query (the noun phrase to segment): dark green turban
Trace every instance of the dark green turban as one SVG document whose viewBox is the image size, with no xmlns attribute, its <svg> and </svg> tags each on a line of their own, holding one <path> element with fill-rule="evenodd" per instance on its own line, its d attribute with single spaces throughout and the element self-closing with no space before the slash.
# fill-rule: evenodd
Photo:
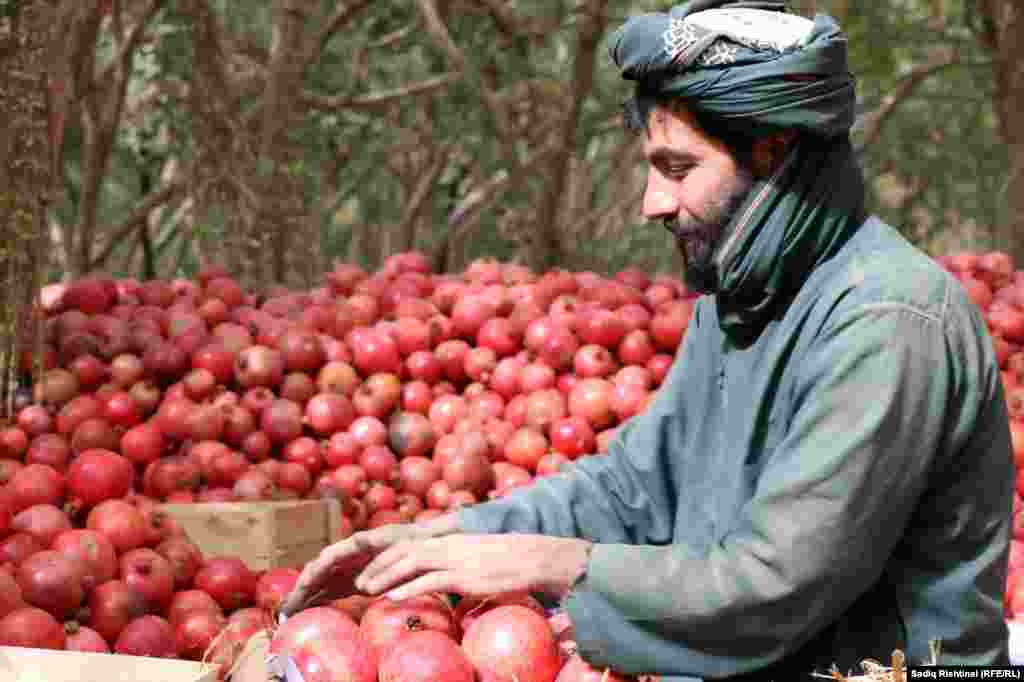
<svg viewBox="0 0 1024 682">
<path fill-rule="evenodd" d="M 612 36 L 610 54 L 625 78 L 636 82 L 638 99 L 649 100 L 676 96 L 690 101 L 699 111 L 738 131 L 752 135 L 796 128 L 825 137 L 846 133 L 854 123 L 856 102 L 854 79 L 848 71 L 846 39 L 834 19 L 819 14 L 814 21 L 782 11 L 783 2 L 735 2 L 704 0 L 672 8 L 669 12 L 646 14 L 632 18 Z"/>
<path fill-rule="evenodd" d="M 749 199 L 733 219 L 715 256 L 719 287 L 715 297 L 720 323 L 727 332 L 755 333 L 796 293 L 813 270 L 833 256 L 864 221 L 864 179 L 849 138 L 856 110 L 855 81 L 848 69 L 846 37 L 830 16 L 818 15 L 813 21 L 787 12 L 782 2 L 695 0 L 662 13 L 643 14 L 630 19 L 611 36 L 610 51 L 624 78 L 636 82 L 635 101 L 645 122 L 651 106 L 668 99 L 682 99 L 712 134 L 726 132 L 752 137 L 794 129 L 804 133 L 773 176 L 756 183 Z"/>
</svg>

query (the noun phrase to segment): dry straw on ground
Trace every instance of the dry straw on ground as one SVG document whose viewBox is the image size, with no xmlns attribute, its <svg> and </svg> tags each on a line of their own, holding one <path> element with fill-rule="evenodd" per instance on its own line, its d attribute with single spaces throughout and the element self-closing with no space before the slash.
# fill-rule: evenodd
<svg viewBox="0 0 1024 682">
<path fill-rule="evenodd" d="M 886 666 L 873 659 L 866 659 L 861 662 L 862 675 L 843 675 L 835 666 L 827 673 L 812 672 L 812 677 L 834 680 L 841 682 L 906 682 L 906 660 L 904 651 L 897 649 L 892 652 L 890 666 Z M 940 640 L 931 640 L 929 644 L 930 661 L 923 661 L 920 665 L 937 665 L 941 649 Z"/>
</svg>

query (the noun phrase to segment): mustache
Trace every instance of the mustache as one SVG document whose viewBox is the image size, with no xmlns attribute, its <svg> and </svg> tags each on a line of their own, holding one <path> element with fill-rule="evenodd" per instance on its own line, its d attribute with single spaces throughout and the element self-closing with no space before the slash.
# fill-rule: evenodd
<svg viewBox="0 0 1024 682">
<path fill-rule="evenodd" d="M 711 239 L 714 235 L 714 225 L 697 219 L 692 219 L 684 220 L 675 215 L 674 217 L 663 220 L 663 225 L 668 232 L 674 236 L 677 240 L 684 241 L 696 238 Z"/>
</svg>

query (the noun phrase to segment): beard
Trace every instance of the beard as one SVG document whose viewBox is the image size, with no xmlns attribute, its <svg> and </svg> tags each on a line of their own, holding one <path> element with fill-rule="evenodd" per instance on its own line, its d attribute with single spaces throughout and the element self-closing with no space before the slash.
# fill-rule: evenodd
<svg viewBox="0 0 1024 682">
<path fill-rule="evenodd" d="M 740 166 L 736 175 L 720 195 L 713 199 L 701 219 L 689 214 L 685 216 L 678 214 L 673 218 L 665 221 L 665 226 L 674 236 L 684 261 L 684 280 L 688 288 L 702 294 L 715 295 L 720 289 L 720 279 L 715 259 L 725 239 L 726 231 L 751 192 L 755 181 L 752 172 Z"/>
</svg>

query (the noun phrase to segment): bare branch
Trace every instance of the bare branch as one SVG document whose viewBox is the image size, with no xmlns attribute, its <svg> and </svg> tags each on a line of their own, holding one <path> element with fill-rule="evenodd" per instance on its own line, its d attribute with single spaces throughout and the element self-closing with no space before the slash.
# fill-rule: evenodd
<svg viewBox="0 0 1024 682">
<path fill-rule="evenodd" d="M 641 185 L 638 189 L 631 193 L 626 195 L 617 201 L 612 201 L 609 205 L 593 209 L 573 224 L 567 228 L 570 235 L 578 234 L 589 224 L 600 223 L 610 216 L 626 209 L 627 207 L 640 201 L 644 194 L 645 186 Z"/>
<path fill-rule="evenodd" d="M 123 3 L 119 0 L 112 0 L 111 10 L 114 38 L 115 36 L 116 46 L 120 49 L 124 42 L 124 19 L 123 14 L 124 10 Z"/>
<path fill-rule="evenodd" d="M 458 74 L 450 73 L 412 83 L 396 89 L 386 90 L 355 96 L 327 96 L 307 91 L 300 94 L 300 101 L 307 105 L 323 109 L 339 109 L 344 108 L 368 111 L 374 111 L 385 109 L 396 101 L 410 96 L 431 93 L 444 87 L 458 79 Z"/>
<path fill-rule="evenodd" d="M 452 242 L 462 239 L 475 224 L 484 211 L 498 201 L 509 189 L 528 175 L 525 171 L 546 162 L 559 151 L 561 145 L 550 143 L 533 152 L 519 167 L 519 172 L 514 176 L 504 169 L 498 171 L 480 185 L 472 190 L 452 212 L 449 218 L 449 225 L 457 231 L 452 238 Z"/>
<path fill-rule="evenodd" d="M 123 240 L 142 223 L 146 220 L 151 211 L 169 201 L 185 190 L 187 183 L 183 177 L 151 193 L 136 206 L 122 222 L 115 226 L 108 228 L 110 235 L 103 250 L 91 260 L 88 271 L 101 266 L 111 254 L 119 243 Z"/>
<path fill-rule="evenodd" d="M 245 199 L 247 204 L 250 208 L 259 206 L 260 202 L 259 195 L 244 181 L 235 173 L 227 172 L 224 179 L 234 187 Z"/>
<path fill-rule="evenodd" d="M 303 67 L 307 68 L 317 60 L 335 33 L 357 16 L 361 12 L 371 6 L 373 0 L 351 0 L 347 3 L 339 5 L 332 15 L 317 34 L 313 37 L 305 52 L 305 63 Z"/>
<path fill-rule="evenodd" d="M 449 144 L 441 147 L 437 152 L 429 168 L 419 177 L 413 192 L 405 204 L 401 221 L 396 227 L 396 231 L 403 239 L 403 250 L 411 249 L 415 243 L 414 224 L 420 215 L 433 187 L 435 182 L 446 166 L 450 151 L 454 145 Z"/>
<path fill-rule="evenodd" d="M 479 0 L 487 9 L 498 28 L 503 33 L 509 35 L 513 35 L 522 30 L 521 24 L 525 23 L 518 20 L 506 7 L 500 0 Z"/>
<path fill-rule="evenodd" d="M 961 63 L 958 56 L 952 48 L 940 51 L 926 62 L 916 65 L 898 81 L 895 87 L 883 99 L 876 109 L 863 115 L 861 122 L 863 129 L 863 137 L 857 152 L 865 150 L 877 141 L 886 122 L 905 99 L 928 78 L 946 68 Z"/>
<path fill-rule="evenodd" d="M 559 232 L 558 219 L 564 196 L 570 161 L 576 151 L 576 139 L 584 100 L 590 96 L 593 84 L 594 66 L 597 50 L 606 25 L 605 11 L 608 0 L 591 0 L 580 5 L 572 78 L 568 84 L 569 98 L 560 133 L 557 137 L 561 145 L 553 160 L 550 172 L 550 182 L 541 200 L 537 223 L 540 234 L 538 235 L 535 268 L 544 269 L 554 264 L 561 255 L 562 245 Z"/>
<path fill-rule="evenodd" d="M 432 39 L 446 55 L 455 69 L 460 71 L 464 68 L 466 61 L 465 55 L 452 38 L 438 10 L 435 0 L 415 0 L 426 25 L 426 29 Z"/>
<path fill-rule="evenodd" d="M 415 31 L 419 25 L 418 21 L 412 21 L 409 25 L 391 32 L 382 36 L 377 40 L 368 44 L 367 49 L 376 49 L 389 47 L 400 41 Z"/>
<path fill-rule="evenodd" d="M 166 4 L 166 0 L 152 0 L 136 23 L 127 39 L 123 40 L 115 56 L 104 68 L 96 78 L 95 83 L 103 83 L 109 81 L 119 69 L 125 67 L 132 56 L 146 30 L 149 23 L 158 11 Z"/>
<path fill-rule="evenodd" d="M 478 83 L 481 98 L 485 107 L 495 124 L 496 137 L 500 145 L 506 162 L 515 169 L 519 166 L 511 134 L 513 127 L 507 110 L 496 93 L 494 77 L 486 73 L 481 73 Z M 453 70 L 463 72 L 468 62 L 463 52 L 454 41 L 437 8 L 436 0 L 416 0 L 416 4 L 426 25 L 427 32 L 435 43 L 447 56 L 452 63 Z"/>
</svg>

